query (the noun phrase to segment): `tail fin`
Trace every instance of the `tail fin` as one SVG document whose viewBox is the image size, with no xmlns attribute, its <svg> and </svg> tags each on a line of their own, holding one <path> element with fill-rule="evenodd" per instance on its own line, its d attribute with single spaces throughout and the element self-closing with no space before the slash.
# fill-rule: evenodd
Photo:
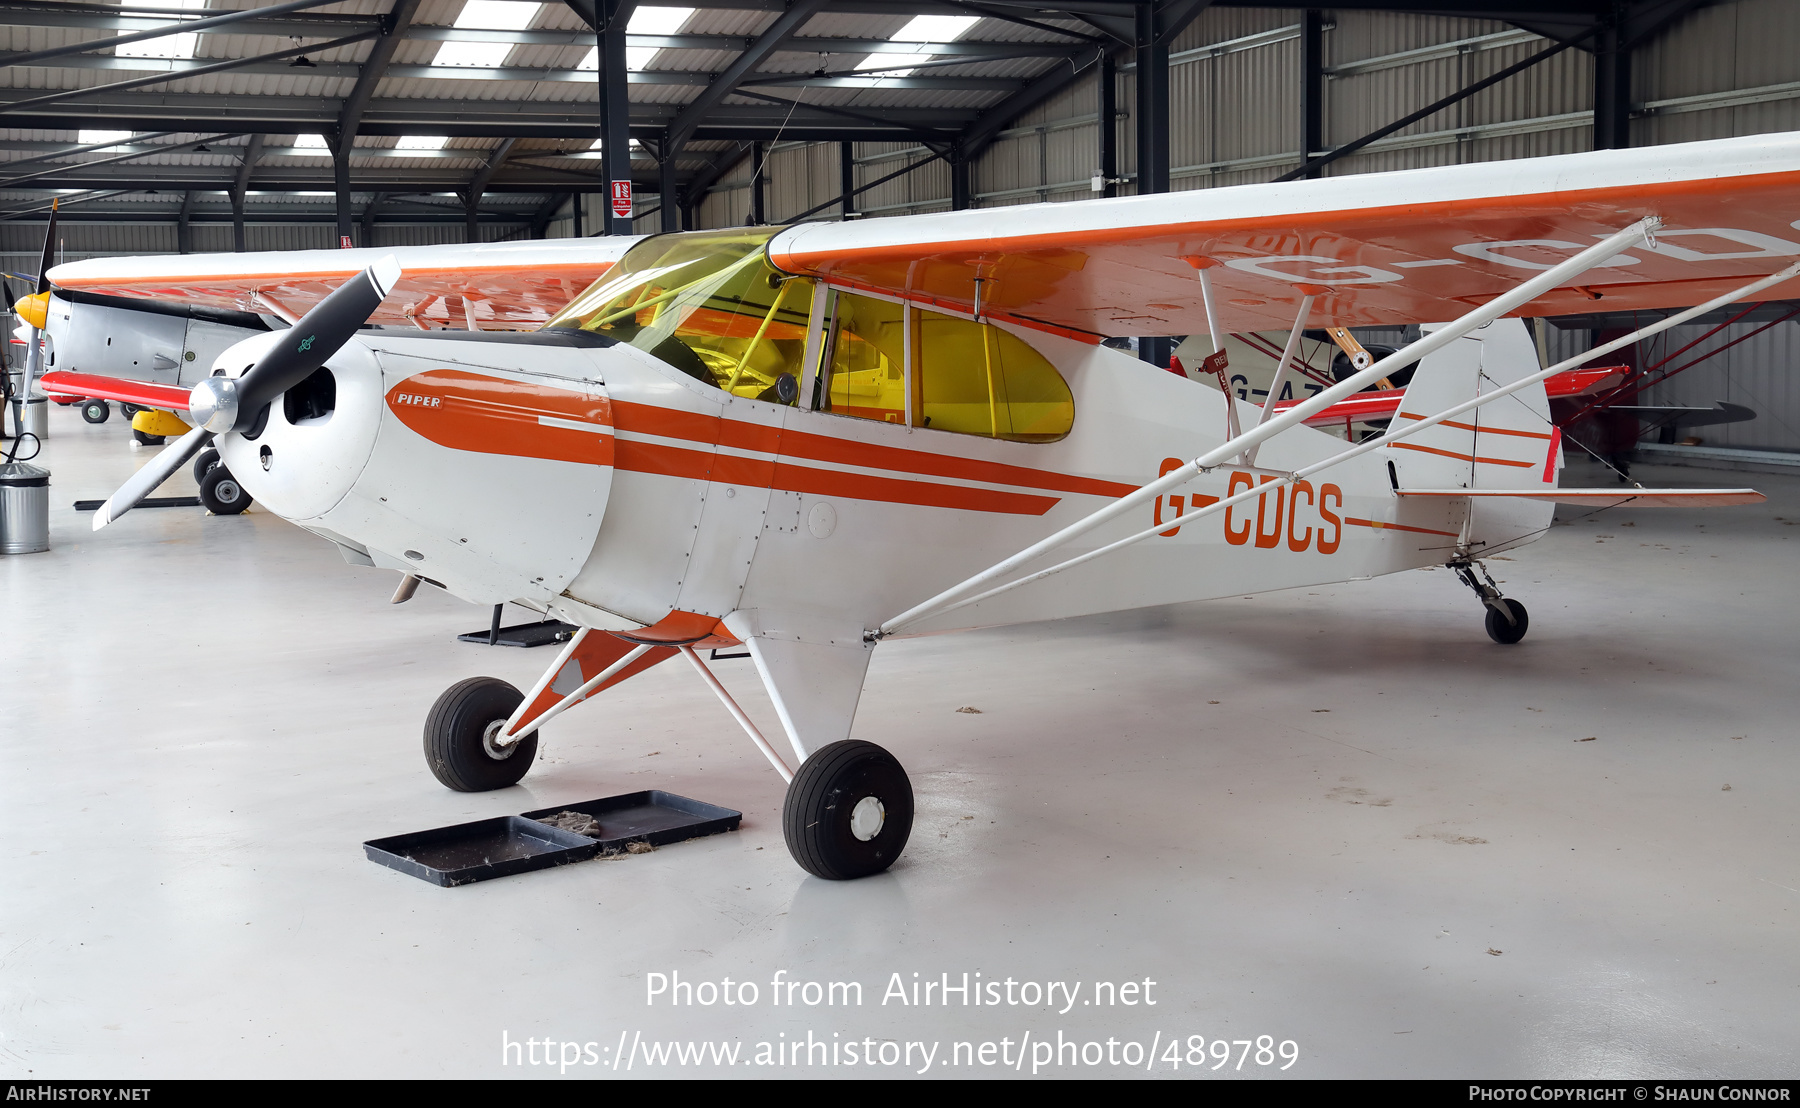
<svg viewBox="0 0 1800 1108">
<path fill-rule="evenodd" d="M 1389 448 L 1398 488 L 1555 488 L 1560 464 L 1560 434 L 1550 422 L 1547 394 L 1540 383 L 1427 429 Z M 1538 370 L 1537 352 L 1522 320 L 1500 319 L 1422 360 L 1395 416 L 1395 429 L 1514 382 Z M 1458 546 L 1470 554 L 1481 556 L 1531 541 L 1548 528 L 1555 506 L 1547 502 L 1483 497 L 1470 502 Z"/>
</svg>

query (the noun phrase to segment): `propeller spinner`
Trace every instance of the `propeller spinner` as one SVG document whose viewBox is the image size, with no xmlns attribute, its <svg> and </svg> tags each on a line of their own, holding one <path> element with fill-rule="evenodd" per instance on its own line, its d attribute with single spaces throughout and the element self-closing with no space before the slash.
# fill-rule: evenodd
<svg viewBox="0 0 1800 1108">
<path fill-rule="evenodd" d="M 190 413 L 197 425 L 127 480 L 97 512 L 92 527 L 97 531 L 126 513 L 216 437 L 256 421 L 261 410 L 284 392 L 310 377 L 364 325 L 403 274 L 398 262 L 392 255 L 382 258 L 332 292 L 298 320 L 281 341 L 239 378 L 210 377 L 197 384 L 190 395 Z"/>
</svg>

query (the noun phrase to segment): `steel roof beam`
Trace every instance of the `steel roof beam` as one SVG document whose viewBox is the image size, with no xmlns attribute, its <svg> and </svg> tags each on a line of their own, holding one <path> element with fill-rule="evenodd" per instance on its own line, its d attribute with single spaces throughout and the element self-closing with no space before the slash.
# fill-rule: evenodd
<svg viewBox="0 0 1800 1108">
<path fill-rule="evenodd" d="M 273 134 L 328 131 L 340 115 L 342 101 L 322 97 L 252 96 L 165 92 L 122 96 L 101 96 L 53 110 L 11 113 L 7 125 L 20 128 L 63 129 L 98 126 L 140 130 L 167 129 L 171 124 Z M 369 101 L 357 133 L 372 135 L 442 134 L 452 137 L 498 137 L 593 138 L 593 103 L 483 100 L 463 101 L 393 99 Z M 976 117 L 972 110 L 910 107 L 876 107 L 892 132 L 936 125 L 959 126 Z M 697 141 L 720 127 L 780 125 L 786 110 L 738 104 L 717 105 L 693 135 Z M 655 139 L 681 106 L 634 103 L 632 126 L 646 139 Z M 6 97 L 36 90 L 0 90 L 0 112 L 7 111 Z M 793 125 L 805 127 L 809 105 L 795 113 Z"/>
<path fill-rule="evenodd" d="M 669 125 L 665 139 L 669 152 L 676 152 L 689 140 L 700 125 L 744 79 L 754 72 L 775 52 L 794 37 L 801 28 L 826 6 L 827 0 L 794 0 L 793 4 L 759 36 L 755 43 L 748 46 L 726 68 L 713 83 L 681 111 Z"/>
<path fill-rule="evenodd" d="M 228 59 L 202 64 L 190 70 L 152 74 L 144 77 L 84 88 L 62 90 L 43 95 L 15 100 L 0 107 L 0 113 L 47 106 L 69 100 L 114 93 L 199 75 L 238 70 L 257 63 L 292 57 L 316 50 L 332 49 L 373 37 L 376 32 L 368 31 L 338 39 L 240 59 Z"/>
<path fill-rule="evenodd" d="M 991 89 L 1009 91 L 1021 86 L 1019 79 L 976 76 L 883 76 L 879 69 L 827 73 L 805 72 L 764 74 L 743 83 L 818 87 L 963 90 Z M 425 64 L 388 64 L 385 77 L 455 81 L 507 81 L 592 84 L 593 72 L 565 67 L 500 66 L 496 67 L 440 66 Z M 60 68 L 138 72 L 156 68 L 170 81 L 195 72 L 215 72 L 220 62 L 207 59 L 139 59 L 106 55 L 83 55 L 59 61 Z M 628 84 L 648 86 L 683 85 L 705 87 L 717 80 L 718 74 L 701 71 L 669 70 L 640 70 L 627 73 Z M 1042 52 L 1030 51 L 980 57 L 895 65 L 895 69 L 917 70 L 1014 58 L 1046 56 Z M 310 77 L 357 79 L 366 70 L 366 64 L 321 62 L 307 69 Z M 292 75 L 292 66 L 283 59 L 264 61 L 246 61 L 232 67 L 237 72 L 270 75 Z M 1051 57 L 1072 56 L 1066 49 Z"/>
<path fill-rule="evenodd" d="M 324 6 L 337 0 L 287 0 L 287 2 L 263 8 L 228 12 L 192 21 L 179 21 L 121 35 L 16 54 L 0 61 L 0 67 L 32 64 L 72 54 L 107 48 L 189 32 L 196 28 L 211 28 L 238 23 L 264 13 L 271 14 Z"/>
</svg>

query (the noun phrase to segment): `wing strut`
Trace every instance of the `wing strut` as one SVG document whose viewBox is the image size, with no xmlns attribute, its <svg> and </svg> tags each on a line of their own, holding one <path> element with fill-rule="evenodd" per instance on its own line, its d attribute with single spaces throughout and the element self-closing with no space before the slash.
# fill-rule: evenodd
<svg viewBox="0 0 1800 1108">
<path fill-rule="evenodd" d="M 1305 325 L 1316 297 L 1315 293 L 1307 292 L 1302 298 L 1293 326 L 1276 367 L 1275 373 L 1269 385 L 1264 407 L 1258 421 L 1258 426 L 1268 421 L 1276 412 L 1280 387 L 1289 367 L 1296 354 Z M 1246 466 L 1254 466 L 1259 446 L 1253 446 L 1243 455 Z"/>
<path fill-rule="evenodd" d="M 1565 281 L 1576 274 L 1646 240 L 1661 222 L 1649 216 L 1452 323 L 1434 332 L 1198 458 L 886 622 L 868 635 L 874 639 L 888 635 L 911 623 L 1003 593 L 1148 538 L 1167 528 L 1165 523 L 1029 575 L 973 595 L 974 590 L 1215 467 L 1238 452 L 1295 425 L 1374 380 L 1406 366 Z M 1477 397 L 1277 479 L 1278 488 L 1287 486 L 1312 474 L 1411 435 L 1661 331 L 1800 275 L 1800 262 L 1792 266 L 1489 393 Z M 1188 513 L 1183 522 L 1226 509 L 1268 491 L 1266 483 Z"/>
</svg>

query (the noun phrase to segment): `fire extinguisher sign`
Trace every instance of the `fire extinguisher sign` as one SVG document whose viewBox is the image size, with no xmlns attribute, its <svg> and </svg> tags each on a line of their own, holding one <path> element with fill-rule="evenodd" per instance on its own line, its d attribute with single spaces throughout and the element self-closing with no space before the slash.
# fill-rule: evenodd
<svg viewBox="0 0 1800 1108">
<path fill-rule="evenodd" d="M 628 180 L 613 180 L 611 184 L 611 191 L 612 211 L 615 218 L 627 219 L 632 216 L 633 205 L 632 182 Z"/>
</svg>

